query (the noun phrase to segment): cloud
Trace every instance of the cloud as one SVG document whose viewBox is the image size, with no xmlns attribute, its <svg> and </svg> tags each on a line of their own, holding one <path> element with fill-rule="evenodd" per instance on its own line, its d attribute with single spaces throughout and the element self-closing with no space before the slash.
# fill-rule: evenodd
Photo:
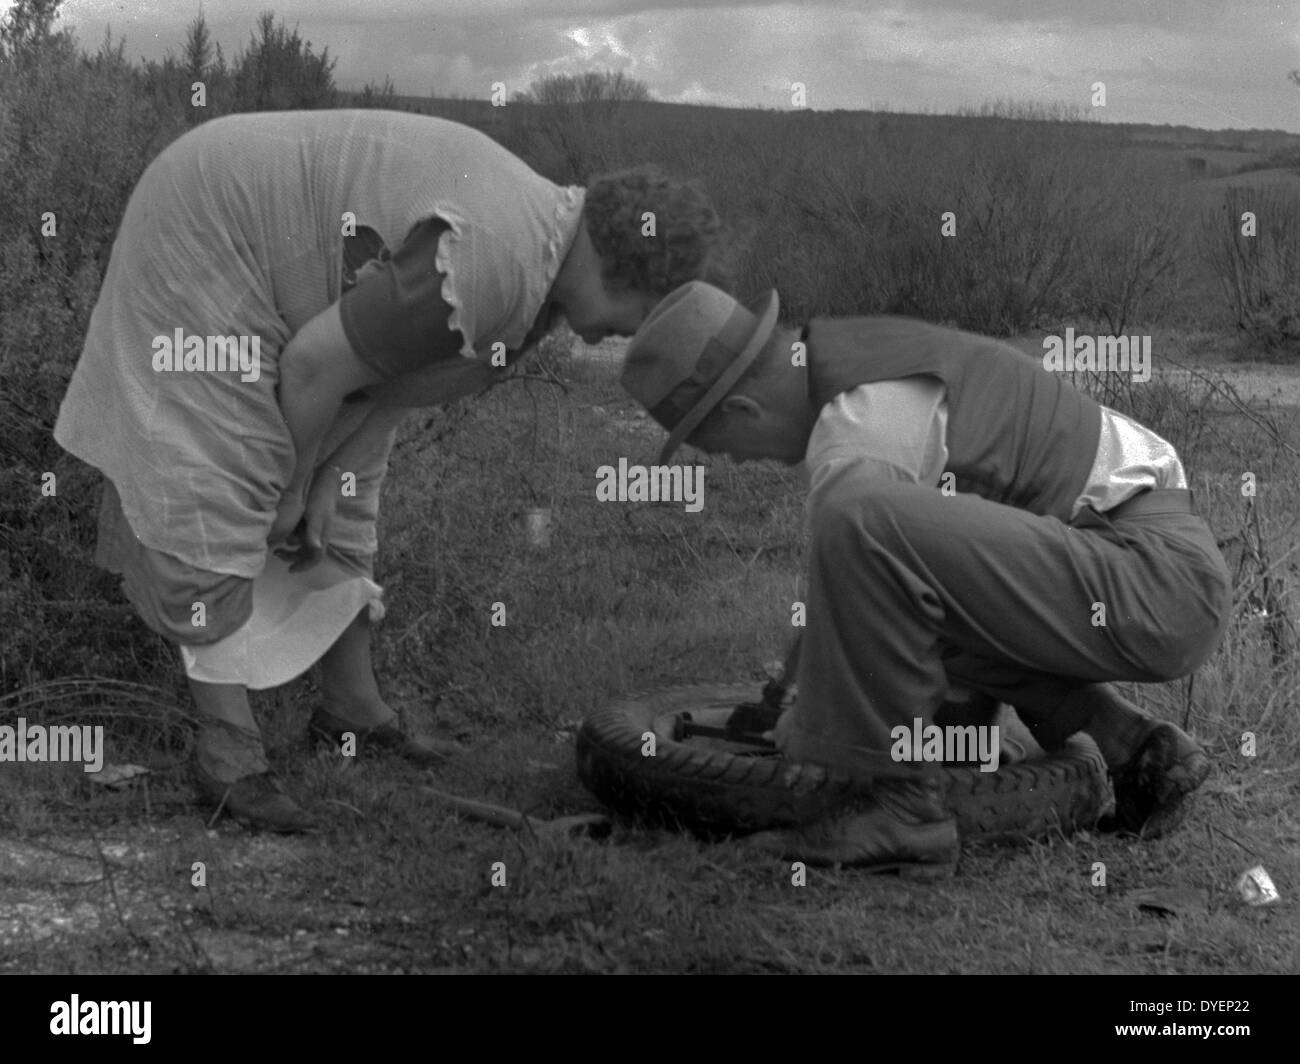
<svg viewBox="0 0 1300 1064">
<path fill-rule="evenodd" d="M 335 79 L 346 88 L 391 77 L 401 93 L 489 96 L 496 80 L 520 91 L 538 76 L 608 68 L 641 79 L 659 99 L 787 108 L 791 82 L 804 82 L 811 108 L 868 108 L 884 102 L 903 110 L 948 110 L 1000 97 L 1087 105 L 1094 80 L 1107 82 L 1107 120 L 1300 129 L 1300 93 L 1284 79 L 1287 70 L 1300 65 L 1300 36 L 1286 5 L 1260 0 L 1013 0 L 904 0 L 867 4 L 854 0 L 737 4 L 668 0 L 646 5 L 635 0 L 390 0 L 362 5 L 353 0 L 204 0 L 206 19 L 229 59 L 245 45 L 259 12 L 267 7 L 336 59 Z M 168 47 L 176 52 L 198 5 L 156 0 L 67 0 L 63 18 L 91 48 L 102 38 L 105 23 L 127 36 L 128 53 L 159 59 Z"/>
</svg>

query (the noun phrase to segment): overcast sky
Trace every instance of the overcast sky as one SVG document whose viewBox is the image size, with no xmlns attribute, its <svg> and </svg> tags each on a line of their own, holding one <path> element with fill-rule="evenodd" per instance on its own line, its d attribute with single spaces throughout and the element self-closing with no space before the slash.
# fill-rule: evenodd
<svg viewBox="0 0 1300 1064">
<path fill-rule="evenodd" d="M 1300 133 L 1300 89 L 1285 78 L 1288 70 L 1300 67 L 1300 0 L 826 0 L 810 3 L 734 3 L 676 0 L 656 4 L 617 0 L 203 0 L 205 18 L 228 58 L 245 45 L 258 12 L 269 8 L 318 48 L 328 45 L 339 86 L 350 89 L 391 76 L 400 94 L 490 96 L 493 81 L 519 91 L 540 75 L 598 69 L 620 70 L 643 81 L 663 100 L 784 108 L 791 105 L 791 83 L 804 83 L 809 107 L 944 111 L 1001 98 L 1090 105 L 1092 83 L 1106 83 L 1104 120 L 1177 124 L 1209 128 L 1277 128 Z M 83 46 L 96 46 L 109 26 L 134 57 L 161 58 L 169 48 L 178 54 L 186 25 L 199 10 L 198 0 L 65 0 L 60 25 L 74 27 Z"/>
</svg>

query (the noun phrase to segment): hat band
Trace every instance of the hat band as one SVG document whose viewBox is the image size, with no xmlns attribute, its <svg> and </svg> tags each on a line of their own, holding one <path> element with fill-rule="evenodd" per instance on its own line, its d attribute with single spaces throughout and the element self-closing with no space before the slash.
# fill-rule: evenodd
<svg viewBox="0 0 1300 1064">
<path fill-rule="evenodd" d="M 712 336 L 707 342 L 690 376 L 681 382 L 663 399 L 650 410 L 651 415 L 660 425 L 672 430 L 724 372 L 736 356 L 735 352 Z"/>
<path fill-rule="evenodd" d="M 660 464 L 666 463 L 678 446 L 692 434 L 699 425 L 752 365 L 771 340 L 779 309 L 777 294 L 773 289 L 764 300 L 758 301 L 749 308 L 750 315 L 757 314 L 757 324 L 737 355 L 705 393 L 671 431 L 660 453 Z M 767 306 L 760 311 L 760 305 L 765 302 Z"/>
</svg>

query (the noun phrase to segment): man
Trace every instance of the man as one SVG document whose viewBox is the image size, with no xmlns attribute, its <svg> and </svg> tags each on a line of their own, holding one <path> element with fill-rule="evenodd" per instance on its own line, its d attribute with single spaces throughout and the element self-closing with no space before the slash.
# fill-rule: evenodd
<svg viewBox="0 0 1300 1064">
<path fill-rule="evenodd" d="M 870 795 L 820 823 L 757 837 L 756 844 L 802 859 L 945 875 L 956 861 L 960 844 L 934 768 L 892 760 L 890 729 L 926 721 L 962 688 L 1011 705 L 1049 751 L 1082 729 L 1096 739 L 1112 775 L 1119 827 L 1152 838 L 1172 831 L 1211 766 L 1196 742 L 1172 724 L 1150 718 L 1105 681 L 1161 682 L 1185 675 L 1203 663 L 1220 641 L 1231 606 L 1231 582 L 1212 533 L 1195 511 L 1179 457 L 1166 441 L 1121 414 L 1102 406 L 1010 346 L 976 335 L 899 317 L 816 318 L 801 331 L 778 327 L 776 292 L 747 308 L 717 289 L 695 281 L 671 293 L 647 317 L 629 347 L 621 381 L 670 434 L 659 460 L 665 464 L 683 441 L 742 461 L 767 458 L 808 467 L 811 536 L 806 623 L 797 671 L 798 701 L 776 726 L 777 743 L 788 758 L 851 770 L 871 779 Z"/>
</svg>

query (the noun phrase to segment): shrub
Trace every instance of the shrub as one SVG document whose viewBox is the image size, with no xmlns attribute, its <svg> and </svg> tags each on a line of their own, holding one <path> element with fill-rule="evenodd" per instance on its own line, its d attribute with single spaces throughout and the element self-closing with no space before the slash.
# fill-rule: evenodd
<svg viewBox="0 0 1300 1064">
<path fill-rule="evenodd" d="M 78 57 L 69 37 L 61 35 L 15 50 L 10 43 L 0 61 L 0 187 L 0 223 L 7 237 L 0 249 L 0 400 L 6 460 L 0 468 L 0 565 L 7 592 L 0 598 L 0 629 L 6 633 L 0 662 L 0 687 L 8 688 L 74 672 L 103 672 L 112 658 L 133 656 L 125 648 L 122 609 L 105 601 L 109 580 L 89 563 L 94 540 L 98 474 L 65 454 L 52 439 L 53 422 L 77 357 L 124 204 L 145 163 L 180 124 L 169 130 L 139 90 L 136 76 L 120 47 L 107 40 L 94 56 Z M 54 495 L 47 494 L 48 474 L 53 474 Z"/>
<path fill-rule="evenodd" d="M 396 91 L 391 79 L 386 77 L 383 85 L 379 86 L 374 81 L 367 81 L 355 102 L 355 106 L 362 108 L 391 109 L 395 108 Z"/>
<path fill-rule="evenodd" d="M 516 136 L 523 134 L 522 152 L 542 157 L 542 168 L 557 175 L 556 180 L 586 185 L 595 174 L 617 167 L 615 157 L 620 148 L 620 129 L 628 102 L 643 102 L 649 99 L 649 90 L 645 84 L 618 71 L 590 71 L 580 75 L 553 75 L 536 80 L 528 90 L 515 96 L 515 110 L 527 112 L 527 121 L 513 130 Z"/>
<path fill-rule="evenodd" d="M 329 58 L 327 47 L 316 56 L 309 41 L 303 41 L 296 29 L 290 32 L 282 22 L 276 26 L 273 11 L 261 14 L 247 50 L 238 57 L 233 72 L 234 100 L 233 109 L 238 112 L 326 108 L 335 106 L 337 96 L 332 73 L 336 61 Z"/>
<path fill-rule="evenodd" d="M 1300 199 L 1282 189 L 1232 187 L 1227 189 L 1222 215 L 1206 217 L 1204 249 L 1232 311 L 1238 328 L 1269 351 L 1292 358 L 1300 357 Z M 1248 211 L 1255 215 L 1256 235 L 1243 235 L 1243 215 Z"/>
<path fill-rule="evenodd" d="M 1182 228 L 1179 224 L 1179 205 L 1172 196 L 1153 195 L 1151 182 L 1131 167 L 1115 174 L 1108 185 L 1086 191 L 1088 224 L 1080 226 L 1075 291 L 1077 308 L 1084 316 L 1105 322 L 1111 335 L 1120 335 L 1134 319 L 1155 317 L 1168 299 L 1182 249 Z"/>
<path fill-rule="evenodd" d="M 131 191 L 147 163 L 196 118 L 223 110 L 224 60 L 208 51 L 200 18 L 191 28 L 184 64 L 172 58 L 142 69 L 126 61 L 122 43 L 107 39 L 93 55 L 81 54 L 70 31 L 54 32 L 57 0 L 20 0 L 0 27 L 0 223 L 6 238 L 0 245 L 0 407 L 4 461 L 0 468 L 0 629 L 6 633 L 0 658 L 0 691 L 74 674 L 118 673 L 132 661 L 138 678 L 152 683 L 175 673 L 172 650 L 137 621 L 114 587 L 116 580 L 94 567 L 99 474 L 62 451 L 51 437 L 57 412 L 78 357 L 118 225 Z M 244 106 L 318 106 L 332 101 L 332 62 L 264 15 L 259 22 L 260 35 L 236 64 L 234 102 Z M 208 111 L 190 107 L 190 83 L 198 69 L 211 81 Z"/>
</svg>

